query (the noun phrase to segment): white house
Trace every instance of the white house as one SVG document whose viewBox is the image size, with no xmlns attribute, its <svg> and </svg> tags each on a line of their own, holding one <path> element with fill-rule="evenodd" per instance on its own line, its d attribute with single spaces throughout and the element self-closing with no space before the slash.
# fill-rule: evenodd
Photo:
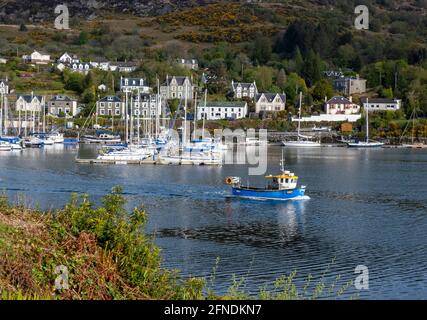
<svg viewBox="0 0 427 320">
<path fill-rule="evenodd" d="M 107 91 L 107 86 L 105 84 L 101 84 L 98 86 L 98 90 L 101 91 L 105 91 L 103 92 Z"/>
<path fill-rule="evenodd" d="M 72 56 L 66 52 L 58 59 L 58 62 L 65 64 L 79 63 L 80 61 L 77 56 L 74 55 Z"/>
<path fill-rule="evenodd" d="M 46 54 L 43 54 L 37 51 L 35 51 L 29 55 L 26 55 L 22 56 L 22 58 L 25 63 L 40 64 L 48 64 L 50 61 L 50 55 Z"/>
<path fill-rule="evenodd" d="M 191 79 L 187 76 L 168 76 L 167 74 L 166 81 L 160 88 L 160 93 L 163 99 L 183 99 L 186 97 L 189 101 L 193 99 L 193 95 L 195 87 L 193 84 Z"/>
<path fill-rule="evenodd" d="M 188 69 L 194 70 L 198 70 L 198 61 L 195 59 L 177 59 L 177 63 L 178 65 Z"/>
<path fill-rule="evenodd" d="M 197 119 L 215 120 L 224 119 L 240 119 L 246 117 L 248 113 L 248 109 L 247 102 L 243 101 L 235 101 L 231 102 L 227 101 L 228 102 L 207 102 L 206 106 L 202 105 L 197 108 Z"/>
<path fill-rule="evenodd" d="M 71 64 L 71 70 L 75 72 L 88 73 L 90 69 L 90 64 L 88 63 L 79 62 L 75 62 Z"/>
<path fill-rule="evenodd" d="M 62 95 L 55 95 L 48 103 L 48 113 L 52 115 L 58 116 L 62 113 L 67 114 L 71 116 L 75 116 L 78 112 L 77 111 L 77 100 L 69 98 L 68 96 Z"/>
<path fill-rule="evenodd" d="M 257 94 L 255 99 L 256 103 L 256 113 L 258 113 L 262 111 L 267 112 L 275 112 L 284 111 L 286 106 L 286 95 L 284 94 L 272 93 L 259 93 L 261 94 Z"/>
<path fill-rule="evenodd" d="M 371 98 L 367 102 L 367 98 L 362 98 L 361 101 L 365 110 L 367 109 L 371 112 L 372 111 L 396 111 L 400 109 L 401 107 L 401 100 L 395 99 Z"/>
<path fill-rule="evenodd" d="M 136 65 L 133 63 L 122 63 L 118 65 L 118 72 L 125 73 L 131 73 L 137 70 L 137 65 Z"/>
<path fill-rule="evenodd" d="M 146 117 L 149 116 L 153 117 L 157 115 L 159 116 L 162 114 L 162 110 L 161 103 L 162 105 L 161 96 L 157 94 L 152 94 L 142 93 L 138 95 L 135 95 L 133 98 L 132 111 L 134 116 Z"/>
<path fill-rule="evenodd" d="M 120 90 L 123 92 L 129 92 L 138 91 L 138 89 L 140 93 L 148 93 L 150 92 L 150 88 L 144 78 L 133 78 L 121 77 L 120 80 Z"/>
<path fill-rule="evenodd" d="M 9 94 L 9 87 L 8 80 L 7 78 L 5 79 L 0 79 L 0 95 L 5 95 Z"/>
<path fill-rule="evenodd" d="M 105 115 L 112 116 L 124 116 L 125 112 L 125 103 L 117 96 L 106 96 L 96 102 L 96 106 L 97 114 L 101 116 Z"/>
<path fill-rule="evenodd" d="M 255 80 L 253 83 L 234 82 L 234 80 L 232 80 L 231 85 L 234 96 L 234 98 L 240 99 L 244 97 L 247 97 L 253 99 L 255 98 L 256 94 L 258 94 L 258 91 Z"/>
<path fill-rule="evenodd" d="M 94 68 L 96 68 L 105 71 L 109 71 L 110 69 L 110 62 L 92 62 L 92 61 L 88 63 Z"/>
<path fill-rule="evenodd" d="M 44 105 L 45 107 L 45 102 L 44 97 L 40 96 L 30 95 L 18 95 L 15 105 L 16 111 L 22 111 L 39 112 L 43 111 Z"/>
<path fill-rule="evenodd" d="M 7 63 L 7 59 L 3 58 L 0 57 L 0 64 L 6 64 Z"/>
<path fill-rule="evenodd" d="M 326 114 L 335 115 L 346 115 L 359 114 L 360 112 L 360 106 L 352 102 L 352 98 L 348 99 L 344 97 L 340 96 L 334 96 L 329 100 L 325 102 L 325 110 Z"/>
</svg>

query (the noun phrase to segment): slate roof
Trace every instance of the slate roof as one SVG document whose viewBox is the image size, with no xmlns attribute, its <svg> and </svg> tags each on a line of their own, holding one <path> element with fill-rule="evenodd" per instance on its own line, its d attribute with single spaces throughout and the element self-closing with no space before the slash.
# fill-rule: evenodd
<svg viewBox="0 0 427 320">
<path fill-rule="evenodd" d="M 350 100 L 342 96 L 335 96 L 333 97 L 325 103 L 327 104 L 353 104 Z"/>
<path fill-rule="evenodd" d="M 279 95 L 279 96 L 282 100 L 284 103 L 286 100 L 286 96 L 285 94 L 269 93 L 261 93 L 256 95 L 256 101 L 258 102 L 260 98 L 264 95 L 267 99 L 269 103 L 273 102 L 277 95 Z"/>
<path fill-rule="evenodd" d="M 121 99 L 117 96 L 107 96 L 103 97 L 103 98 L 98 101 L 100 102 L 121 102 Z"/>
</svg>

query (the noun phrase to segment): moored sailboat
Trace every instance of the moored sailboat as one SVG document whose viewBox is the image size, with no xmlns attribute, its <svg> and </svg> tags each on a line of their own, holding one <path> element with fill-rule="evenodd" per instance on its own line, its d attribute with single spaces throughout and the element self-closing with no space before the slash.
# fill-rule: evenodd
<svg viewBox="0 0 427 320">
<path fill-rule="evenodd" d="M 304 136 L 300 134 L 301 128 L 301 119 L 302 97 L 302 92 L 300 92 L 299 101 L 298 123 L 297 134 L 297 138 L 296 140 L 284 141 L 281 143 L 286 147 L 308 148 L 313 147 L 321 147 L 321 145 L 320 141 L 313 141 L 311 137 Z"/>
<path fill-rule="evenodd" d="M 372 140 L 369 139 L 369 107 L 368 98 L 367 101 L 367 107 L 365 111 L 366 113 L 366 140 L 364 141 L 350 142 L 347 143 L 348 147 L 353 148 L 376 148 L 381 147 L 385 144 L 384 143 Z"/>
</svg>

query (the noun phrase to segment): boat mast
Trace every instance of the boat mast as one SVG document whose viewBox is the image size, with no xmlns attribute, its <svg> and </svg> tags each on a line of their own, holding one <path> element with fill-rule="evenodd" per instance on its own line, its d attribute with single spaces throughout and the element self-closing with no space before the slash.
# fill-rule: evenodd
<svg viewBox="0 0 427 320">
<path fill-rule="evenodd" d="M 46 132 L 46 110 L 45 106 L 42 107 L 43 113 L 43 132 Z M 64 118 L 65 120 L 66 122 L 66 113 Z M 45 99 L 42 100 L 46 101 Z"/>
<path fill-rule="evenodd" d="M 131 93 L 130 108 L 130 142 L 131 146 L 133 142 L 133 136 L 134 134 L 133 129 L 134 131 L 133 124 L 133 92 Z"/>
<path fill-rule="evenodd" d="M 195 94 L 194 107 L 194 113 L 193 118 L 194 116 L 193 123 L 193 139 L 195 142 L 196 138 L 196 130 L 197 124 L 196 120 L 197 110 L 197 90 Z"/>
<path fill-rule="evenodd" d="M 202 118 L 203 119 L 202 124 L 202 141 L 204 138 L 205 122 L 205 113 L 203 113 Z M 205 89 L 204 104 L 204 109 L 206 113 L 207 96 L 207 89 Z"/>
<path fill-rule="evenodd" d="M 187 111 L 187 91 L 188 93 L 187 82 L 185 85 L 184 108 L 184 123 L 183 134 L 182 141 L 183 147 L 186 143 L 186 133 L 187 135 L 186 129 Z"/>
<path fill-rule="evenodd" d="M 161 102 L 159 90 L 159 80 L 157 77 L 156 82 L 157 82 L 157 86 L 156 103 L 156 108 L 155 112 L 156 118 L 156 123 L 155 138 L 158 139 L 159 137 L 159 136 L 160 116 L 159 111 Z"/>
<path fill-rule="evenodd" d="M 302 91 L 300 91 L 299 100 L 299 114 L 298 119 L 299 117 L 298 124 L 298 129 L 297 133 L 298 135 L 297 140 L 300 141 L 300 134 L 301 120 L 301 116 L 302 100 Z"/>
<path fill-rule="evenodd" d="M 128 143 L 128 93 L 126 89 L 125 96 L 125 143 Z"/>
<path fill-rule="evenodd" d="M 284 158 L 284 151 L 282 147 L 282 157 L 280 162 L 281 168 L 281 172 L 283 173 L 285 171 L 284 166 L 284 161 L 285 163 Z"/>
<path fill-rule="evenodd" d="M 414 108 L 412 118 L 413 125 L 412 128 L 412 144 L 414 144 L 415 127 L 415 122 L 416 110 L 414 106 Z"/>
<path fill-rule="evenodd" d="M 369 101 L 367 97 L 367 106 L 365 112 L 366 110 L 366 143 L 369 143 Z"/>
<path fill-rule="evenodd" d="M 4 96 L 2 92 L 0 99 L 0 136 L 3 131 L 3 106 Z"/>
</svg>

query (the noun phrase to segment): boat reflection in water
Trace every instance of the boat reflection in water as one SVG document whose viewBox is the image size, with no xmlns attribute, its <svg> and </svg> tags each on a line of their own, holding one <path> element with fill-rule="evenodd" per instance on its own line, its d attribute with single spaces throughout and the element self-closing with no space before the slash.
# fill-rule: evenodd
<svg viewBox="0 0 427 320">
<path fill-rule="evenodd" d="M 283 203 L 279 203 L 277 207 L 278 209 L 278 213 L 277 218 L 279 234 L 279 241 L 283 244 L 289 243 L 295 241 L 300 236 L 304 233 L 305 221 L 305 209 L 306 201 L 288 201 Z"/>
</svg>

